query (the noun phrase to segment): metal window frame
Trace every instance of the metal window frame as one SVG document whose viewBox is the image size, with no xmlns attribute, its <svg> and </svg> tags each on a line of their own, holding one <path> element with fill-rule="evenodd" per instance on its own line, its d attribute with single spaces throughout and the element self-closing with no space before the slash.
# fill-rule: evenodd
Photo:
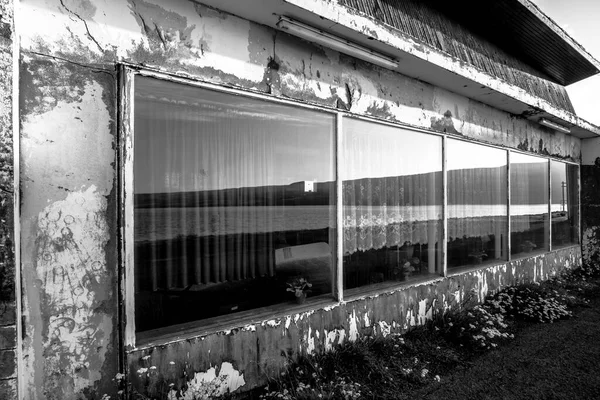
<svg viewBox="0 0 600 400">
<path fill-rule="evenodd" d="M 569 245 L 577 245 L 581 246 L 582 235 L 581 230 L 581 166 L 582 165 L 570 162 L 566 162 L 563 160 L 553 159 L 549 159 L 549 171 L 548 175 L 549 183 L 549 206 L 550 242 L 550 251 L 553 251 L 552 238 L 552 209 L 551 211 L 552 203 L 552 162 L 554 162 L 566 165 L 573 165 L 577 167 L 577 177 L 576 181 L 577 187 L 576 189 L 577 193 L 577 206 L 578 210 L 577 223 L 577 243 Z"/>
<path fill-rule="evenodd" d="M 150 343 L 139 346 L 135 324 L 135 272 L 133 243 L 134 243 L 133 199 L 134 185 L 134 117 L 135 77 L 139 76 L 153 78 L 167 82 L 184 84 L 188 86 L 285 105 L 331 115 L 334 120 L 334 145 L 338 146 L 342 136 L 338 129 L 343 119 L 337 110 L 283 99 L 255 92 L 213 84 L 188 77 L 183 77 L 136 66 L 125 64 L 119 65 L 119 147 L 118 151 L 119 187 L 119 201 L 122 206 L 119 213 L 119 241 L 120 253 L 119 294 L 122 303 L 120 320 L 123 326 L 122 335 L 123 349 L 127 352 L 163 343 Z M 331 283 L 338 286 L 331 294 L 331 301 L 327 302 L 326 307 L 343 302 L 343 288 L 338 284 L 344 277 L 337 269 L 342 260 L 339 256 L 343 251 L 340 240 L 342 232 L 336 232 L 335 254 L 338 258 L 336 265 L 336 280 Z M 198 332 L 182 337 L 173 331 L 171 338 L 158 342 L 170 342 L 197 336 L 205 333 L 202 324 L 202 320 L 198 320 Z M 334 163 L 336 179 L 340 182 L 335 187 L 341 186 L 341 180 L 337 179 L 340 170 L 337 149 L 333 152 L 336 158 Z M 338 206 L 336 217 L 337 228 L 342 222 L 340 215 L 342 211 Z M 336 194 L 336 205 L 342 202 L 341 191 Z M 276 317 L 285 313 L 282 307 L 282 312 L 273 312 L 271 316 Z M 234 314 L 229 320 L 236 321 Z"/>
<path fill-rule="evenodd" d="M 439 137 L 441 138 L 442 165 L 442 222 L 441 265 L 440 278 L 448 277 L 447 263 L 448 239 L 448 219 L 447 142 L 448 138 L 506 151 L 507 156 L 507 215 L 508 219 L 507 246 L 507 258 L 498 264 L 512 262 L 511 247 L 511 186 L 510 171 L 511 153 L 518 153 L 546 160 L 549 170 L 551 160 L 578 166 L 579 231 L 581 231 L 581 169 L 578 163 L 550 156 L 544 156 L 468 138 L 438 132 L 376 117 L 358 115 L 326 106 L 285 99 L 256 91 L 202 81 L 192 76 L 177 75 L 122 62 L 119 66 L 119 144 L 118 148 L 119 184 L 119 199 L 122 206 L 119 213 L 120 257 L 119 289 L 120 301 L 122 305 L 120 319 L 123 326 L 122 338 L 123 348 L 126 352 L 191 338 L 206 334 L 202 325 L 202 320 L 198 320 L 197 332 L 184 336 L 173 333 L 171 338 L 158 343 L 152 343 L 137 347 L 136 338 L 134 293 L 135 295 L 133 247 L 134 238 L 133 223 L 133 189 L 134 175 L 133 171 L 134 133 L 133 115 L 134 115 L 135 76 L 142 76 L 218 92 L 286 105 L 332 115 L 335 120 L 334 125 L 336 197 L 336 236 L 335 251 L 336 259 L 332 285 L 331 301 L 324 305 L 319 304 L 317 308 L 324 308 L 345 302 L 343 283 L 343 200 L 342 173 L 345 161 L 343 157 L 344 119 L 350 118 Z M 380 292 L 394 291 L 407 285 L 400 283 L 384 289 Z M 282 307 L 281 312 L 276 311 L 269 315 L 276 318 L 286 314 L 286 308 Z M 550 187 L 547 200 L 549 213 L 551 208 Z M 431 279 L 411 284 L 430 284 Z M 233 325 L 237 321 L 235 314 L 229 320 Z M 360 289 L 366 293 L 372 291 L 366 286 Z M 490 268 L 489 264 L 476 269 Z M 551 184 L 550 170 L 547 178 Z M 581 232 L 579 232 L 579 246 L 581 243 Z M 352 294 L 352 298 L 361 297 Z M 216 329 L 207 333 L 221 330 Z"/>
</svg>

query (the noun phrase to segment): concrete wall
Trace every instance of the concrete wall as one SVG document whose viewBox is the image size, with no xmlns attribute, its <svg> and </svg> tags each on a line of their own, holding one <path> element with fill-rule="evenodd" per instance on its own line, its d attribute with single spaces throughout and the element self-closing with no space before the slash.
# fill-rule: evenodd
<svg viewBox="0 0 600 400">
<path fill-rule="evenodd" d="M 13 156 L 13 94 L 13 50 L 14 30 L 12 1 L 4 0 L 0 2 L 0 399 L 12 400 L 17 398 L 17 383 L 16 379 L 17 371 L 17 317 L 14 245 L 14 179 Z"/>
<path fill-rule="evenodd" d="M 331 304 L 317 311 L 289 315 L 154 348 L 122 351 L 118 282 L 119 267 L 117 99 L 115 63 L 124 61 L 211 82 L 390 120 L 417 127 L 468 137 L 479 141 L 580 161 L 580 141 L 428 84 L 365 63 L 189 1 L 22 0 L 17 19 L 21 41 L 20 82 L 21 144 L 21 223 L 24 333 L 22 374 L 25 399 L 100 398 L 104 395 L 117 395 L 116 373 L 126 371 L 137 392 L 155 393 L 166 378 L 178 384 L 195 376 L 199 379 L 229 370 L 228 388 L 245 390 L 265 380 L 265 374 L 281 369 L 289 353 L 320 350 L 367 333 L 403 329 L 428 317 L 435 310 L 452 306 L 474 287 L 480 299 L 489 291 L 518 280 L 537 280 L 580 262 L 580 251 L 575 247 L 438 282 L 338 304 Z"/>
</svg>

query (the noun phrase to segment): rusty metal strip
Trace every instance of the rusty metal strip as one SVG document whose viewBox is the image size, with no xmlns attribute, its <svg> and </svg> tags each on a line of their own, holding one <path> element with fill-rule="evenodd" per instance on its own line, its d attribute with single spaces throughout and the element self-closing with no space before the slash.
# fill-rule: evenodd
<svg viewBox="0 0 600 400">
<path fill-rule="evenodd" d="M 510 165 L 511 159 L 511 151 L 507 151 L 507 248 L 507 260 L 509 263 L 512 259 L 512 251 L 511 238 L 512 232 L 511 219 L 512 221 L 511 212 L 511 163 Z"/>
<path fill-rule="evenodd" d="M 337 252 L 336 263 L 337 267 L 334 276 L 337 272 L 337 280 L 332 280 L 332 282 L 336 281 L 336 292 L 338 302 L 342 302 L 344 298 L 343 293 L 343 283 L 344 279 L 343 264 L 343 196 L 342 173 L 344 165 L 343 152 L 343 139 L 344 135 L 343 128 L 343 117 L 341 112 L 336 115 L 336 174 L 336 212 L 337 216 L 336 221 L 336 254 Z"/>
<path fill-rule="evenodd" d="M 441 275 L 445 277 L 448 277 L 447 270 L 448 234 L 448 193 L 447 162 L 447 137 L 445 134 L 442 138 L 442 199 L 443 197 L 442 206 L 442 249 L 440 257 L 441 257 L 442 268 Z"/>
<path fill-rule="evenodd" d="M 578 164 L 577 169 L 577 190 L 578 212 L 578 222 L 577 231 L 578 243 L 581 247 L 582 243 L 582 229 L 581 220 L 582 216 L 581 207 L 581 168 Z"/>
<path fill-rule="evenodd" d="M 551 160 L 547 160 L 548 180 L 548 187 L 547 191 L 548 197 L 548 234 L 547 238 L 549 242 L 548 251 L 552 251 L 552 213 L 551 209 L 552 199 L 552 187 L 551 164 Z"/>
<path fill-rule="evenodd" d="M 133 164 L 134 128 L 133 124 L 134 102 L 134 71 L 126 67 L 121 67 L 119 77 L 119 162 L 119 185 L 120 205 L 119 216 L 120 220 L 119 229 L 121 238 L 120 242 L 122 259 L 120 264 L 120 293 L 124 303 L 124 316 L 121 322 L 125 325 L 121 327 L 123 334 L 123 340 L 125 348 L 135 348 L 136 343 L 135 314 L 135 308 L 134 297 L 135 293 L 134 278 L 134 254 L 133 199 L 134 187 Z"/>
</svg>

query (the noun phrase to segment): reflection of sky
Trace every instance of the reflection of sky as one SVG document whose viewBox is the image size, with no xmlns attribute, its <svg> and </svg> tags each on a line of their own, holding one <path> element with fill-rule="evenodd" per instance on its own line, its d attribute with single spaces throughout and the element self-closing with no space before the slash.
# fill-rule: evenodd
<svg viewBox="0 0 600 400">
<path fill-rule="evenodd" d="M 523 154 L 521 153 L 511 152 L 510 158 L 511 162 L 511 164 L 533 164 L 538 163 L 543 164 L 547 164 L 548 160 L 544 158 Z"/>
<path fill-rule="evenodd" d="M 344 171 L 342 171 L 342 179 L 347 180 L 366 178 L 376 178 L 392 176 L 403 176 L 442 171 L 441 138 L 436 136 L 356 119 L 347 118 L 343 120 L 344 134 L 343 143 Z"/>
<path fill-rule="evenodd" d="M 576 182 L 568 182 L 567 173 L 568 165 L 561 162 L 551 161 L 551 192 L 552 203 L 560 204 L 564 201 L 566 205 L 568 203 L 570 191 L 568 185 L 572 185 Z M 565 184 L 564 191 L 562 186 L 563 182 Z"/>
<path fill-rule="evenodd" d="M 148 78 L 136 78 L 135 119 L 135 155 L 134 168 L 136 193 L 151 193 L 208 190 L 242 187 L 282 185 L 308 180 L 324 182 L 334 180 L 333 144 L 334 119 L 332 115 L 294 107 Z"/>
<path fill-rule="evenodd" d="M 447 159 L 447 170 L 457 170 L 483 168 L 493 168 L 507 165 L 507 156 L 506 151 L 498 149 L 475 144 L 456 140 L 448 139 L 446 143 L 448 152 Z"/>
</svg>

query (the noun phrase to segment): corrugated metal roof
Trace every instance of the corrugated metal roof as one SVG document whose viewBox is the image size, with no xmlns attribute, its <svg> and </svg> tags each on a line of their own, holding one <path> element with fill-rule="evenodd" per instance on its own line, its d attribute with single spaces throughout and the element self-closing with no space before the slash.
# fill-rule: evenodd
<svg viewBox="0 0 600 400">
<path fill-rule="evenodd" d="M 461 24 L 471 29 L 476 33 L 486 38 L 504 50 L 524 60 L 533 67 L 539 70 L 556 82 L 562 85 L 568 85 L 589 77 L 600 72 L 600 63 L 596 60 L 579 44 L 535 5 L 528 0 L 497 0 L 493 1 L 467 0 L 452 2 L 441 0 L 426 0 L 432 5 Z"/>
<path fill-rule="evenodd" d="M 446 2 L 440 3 L 436 0 L 338 0 L 339 3 L 392 27 L 416 40 L 454 57 L 510 84 L 515 85 L 545 100 L 558 107 L 574 112 L 572 105 L 562 84 L 558 83 L 553 77 L 536 65 L 535 61 L 516 53 L 516 46 L 500 43 L 500 39 L 510 35 L 506 26 L 493 26 L 499 24 L 500 20 L 490 21 L 488 17 L 477 16 L 478 11 L 474 8 L 467 8 L 469 12 L 459 6 L 451 7 Z M 476 27 L 468 25 L 483 25 L 479 28 L 484 29 L 483 23 L 490 23 L 492 27 L 487 26 L 488 32 L 478 32 Z M 491 41 L 490 36 L 498 36 L 495 41 Z M 492 15 L 500 15 L 494 9 Z M 501 6 L 497 1 L 494 6 Z M 467 21 L 458 21 L 463 18 Z"/>
<path fill-rule="evenodd" d="M 483 45 L 474 35 L 485 39 L 512 57 L 507 61 L 508 67 L 514 67 L 515 60 L 523 61 L 539 72 L 543 73 L 543 77 L 561 85 L 569 85 L 600 72 L 600 63 L 536 6 L 528 0 L 461 0 L 455 1 L 437 0 L 337 0 L 342 4 L 353 8 L 434 47 L 447 52 L 479 67 L 476 53 Z M 484 51 L 486 57 L 496 61 L 502 57 L 487 47 Z M 445 41 L 441 38 L 445 34 L 458 37 L 457 43 Z M 505 73 L 499 69 L 494 75 Z M 532 73 L 524 67 L 523 72 Z"/>
</svg>

